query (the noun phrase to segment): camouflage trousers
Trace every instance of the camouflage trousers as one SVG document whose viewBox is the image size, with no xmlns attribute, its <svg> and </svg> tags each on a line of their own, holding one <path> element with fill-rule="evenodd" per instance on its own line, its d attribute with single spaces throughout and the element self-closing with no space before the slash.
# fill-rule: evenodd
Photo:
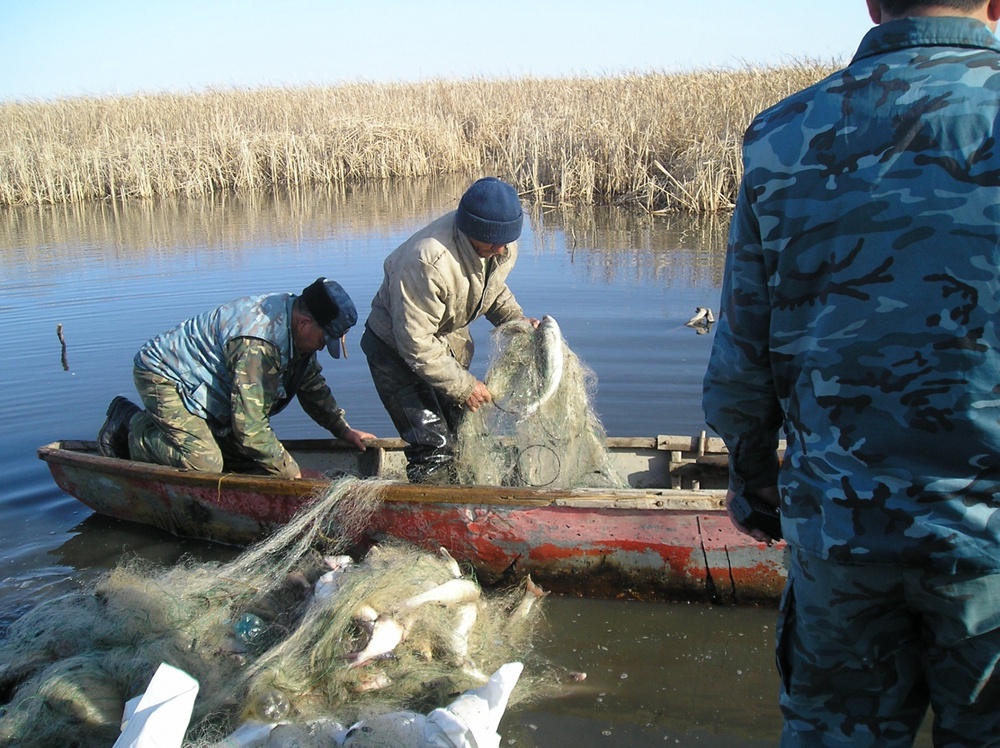
<svg viewBox="0 0 1000 748">
<path fill-rule="evenodd" d="M 206 420 L 189 412 L 182 401 L 175 383 L 134 366 L 133 379 L 144 409 L 133 417 L 130 424 L 129 443 L 130 456 L 134 460 L 200 471 L 220 473 L 228 462 L 238 459 L 227 447 L 224 437 L 216 434 Z"/>
<path fill-rule="evenodd" d="M 966 573 L 946 574 L 920 569 L 872 566 L 849 566 L 825 561 L 793 549 L 788 581 L 781 604 L 777 637 L 777 663 L 781 681 L 780 705 L 785 721 L 780 745 L 784 748 L 821 746 L 894 748 L 911 745 L 930 705 L 934 713 L 933 740 L 936 748 L 977 748 L 1000 745 L 1000 573 Z"/>
</svg>

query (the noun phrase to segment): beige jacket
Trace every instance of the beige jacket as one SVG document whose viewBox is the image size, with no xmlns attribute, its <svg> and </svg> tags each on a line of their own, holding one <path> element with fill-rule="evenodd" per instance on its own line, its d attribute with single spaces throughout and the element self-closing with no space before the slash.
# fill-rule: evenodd
<svg viewBox="0 0 1000 748">
<path fill-rule="evenodd" d="M 373 301 L 368 323 L 371 331 L 400 355 L 420 377 L 458 403 L 464 402 L 474 390 L 476 378 L 468 372 L 475 345 L 466 327 L 483 315 L 495 326 L 523 317 L 522 309 L 506 284 L 506 279 L 516 261 L 517 243 L 510 243 L 504 256 L 491 259 L 485 267 L 466 236 L 456 229 L 453 211 L 436 220 L 412 236 L 389 255 L 384 263 L 384 280 Z"/>
</svg>

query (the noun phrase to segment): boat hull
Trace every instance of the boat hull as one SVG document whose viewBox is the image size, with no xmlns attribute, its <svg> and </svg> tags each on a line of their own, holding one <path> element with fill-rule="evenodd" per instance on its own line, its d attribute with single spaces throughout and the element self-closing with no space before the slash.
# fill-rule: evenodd
<svg viewBox="0 0 1000 748">
<path fill-rule="evenodd" d="M 392 479 L 384 483 L 384 496 L 362 537 L 354 538 L 357 552 L 392 537 L 431 550 L 444 547 L 461 563 L 471 565 L 484 585 L 504 585 L 528 574 L 545 588 L 559 593 L 595 597 L 658 600 L 688 599 L 727 603 L 775 603 L 786 579 L 783 544 L 764 545 L 735 530 L 723 508 L 724 489 L 647 488 L 554 490 L 525 487 L 456 486 L 429 487 Z M 38 449 L 59 487 L 100 514 L 158 527 L 176 535 L 242 546 L 261 539 L 285 523 L 329 484 L 323 481 L 282 479 L 238 474 L 213 475 L 101 457 L 90 442 L 63 441 Z M 322 442 L 300 444 L 305 450 L 355 461 L 344 472 L 380 476 L 391 473 L 392 449 L 369 449 L 359 467 L 356 455 Z"/>
</svg>

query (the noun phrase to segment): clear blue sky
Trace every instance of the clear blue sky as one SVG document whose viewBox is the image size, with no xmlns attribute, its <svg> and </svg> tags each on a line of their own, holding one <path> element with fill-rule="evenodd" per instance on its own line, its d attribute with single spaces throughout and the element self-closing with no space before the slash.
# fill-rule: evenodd
<svg viewBox="0 0 1000 748">
<path fill-rule="evenodd" d="M 406 81 L 440 78 L 601 75 L 635 71 L 680 71 L 754 64 L 776 64 L 797 59 L 848 60 L 871 25 L 863 0 L 812 2 L 805 0 L 477 0 L 27 0 L 0 0 L 0 100 L 163 91 L 195 91 L 210 87 L 323 84 L 351 81 Z"/>
</svg>

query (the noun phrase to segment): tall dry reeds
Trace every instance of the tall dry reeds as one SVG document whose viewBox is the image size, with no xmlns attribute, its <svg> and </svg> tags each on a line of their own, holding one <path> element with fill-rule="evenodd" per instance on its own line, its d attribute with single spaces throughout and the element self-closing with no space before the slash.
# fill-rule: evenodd
<svg viewBox="0 0 1000 748">
<path fill-rule="evenodd" d="M 197 197 L 226 192 L 323 185 L 338 189 L 367 181 L 451 173 L 496 174 L 513 182 L 530 199 L 553 204 L 628 204 L 653 212 L 677 210 L 704 212 L 730 208 L 741 175 L 740 139 L 753 114 L 832 71 L 832 64 L 801 63 L 785 67 L 667 74 L 654 73 L 605 78 L 432 81 L 410 84 L 354 84 L 321 88 L 243 90 L 11 103 L 0 104 L 0 205 L 39 205 L 100 199 L 120 200 L 175 195 Z"/>
</svg>

